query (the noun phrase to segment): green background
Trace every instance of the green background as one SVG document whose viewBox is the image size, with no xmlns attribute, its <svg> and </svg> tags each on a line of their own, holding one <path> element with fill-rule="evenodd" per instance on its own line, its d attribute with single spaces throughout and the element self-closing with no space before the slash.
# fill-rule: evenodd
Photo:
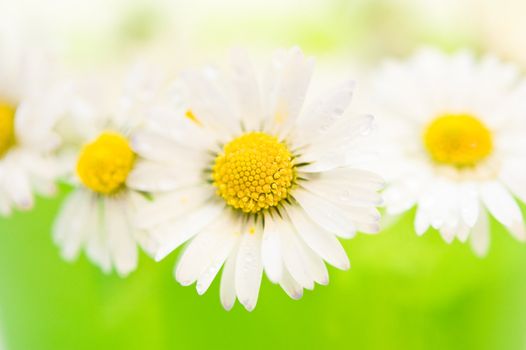
<svg viewBox="0 0 526 350">
<path fill-rule="evenodd" d="M 475 258 L 468 246 L 456 243 L 446 246 L 434 231 L 418 238 L 411 230 L 413 213 L 406 215 L 387 230 L 376 236 L 361 235 L 344 243 L 351 258 L 352 269 L 345 272 L 330 268 L 330 285 L 316 287 L 314 292 L 306 291 L 300 302 L 288 298 L 282 290 L 264 278 L 257 308 L 252 313 L 246 312 L 238 303 L 231 312 L 223 310 L 219 301 L 217 280 L 204 296 L 198 296 L 194 288 L 179 286 L 171 276 L 177 252 L 158 265 L 143 255 L 138 270 L 125 279 L 112 275 L 105 275 L 89 263 L 84 256 L 74 263 L 64 263 L 51 239 L 50 228 L 66 189 L 62 193 L 57 199 L 39 200 L 33 212 L 16 214 L 11 218 L 0 221 L 0 317 L 8 350 L 45 349 L 211 349 L 226 348 L 273 349 L 290 348 L 323 349 L 337 347 L 359 349 L 524 349 L 526 322 L 526 247 L 515 241 L 497 224 L 493 223 L 493 240 L 489 256 L 484 259 Z"/>
</svg>

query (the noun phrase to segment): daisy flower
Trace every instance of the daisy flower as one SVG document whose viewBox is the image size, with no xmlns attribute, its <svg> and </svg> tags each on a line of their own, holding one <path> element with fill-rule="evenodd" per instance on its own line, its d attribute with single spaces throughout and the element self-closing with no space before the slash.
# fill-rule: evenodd
<svg viewBox="0 0 526 350">
<path fill-rule="evenodd" d="M 54 240 L 60 246 L 63 257 L 67 260 L 74 260 L 84 247 L 89 259 L 107 273 L 115 269 L 120 276 L 125 276 L 136 268 L 138 261 L 138 243 L 147 252 L 151 254 L 155 248 L 155 243 L 144 231 L 136 229 L 132 220 L 142 202 L 147 201 L 147 194 L 136 190 L 127 183 L 130 173 L 134 168 L 138 159 L 130 143 L 133 133 L 145 125 L 143 114 L 144 107 L 154 100 L 155 96 L 151 93 L 160 82 L 153 77 L 149 77 L 143 67 L 137 67 L 125 81 L 124 88 L 105 88 L 105 81 L 95 83 L 92 89 L 80 89 L 71 107 L 71 117 L 63 122 L 60 126 L 65 139 L 69 141 L 67 149 L 62 152 L 69 154 L 70 181 L 75 187 L 63 204 L 53 229 Z"/>
<path fill-rule="evenodd" d="M 382 202 L 378 192 L 383 179 L 361 167 L 363 160 L 363 137 L 369 132 L 373 120 L 371 116 L 351 116 L 345 113 L 351 99 L 353 84 L 347 81 L 303 108 L 304 101 L 313 68 L 313 59 L 305 57 L 297 47 L 288 51 L 280 51 L 273 58 L 267 70 L 259 78 L 243 52 L 233 52 L 231 70 L 206 69 L 198 72 L 189 72 L 183 79 L 187 109 L 185 114 L 173 115 L 175 101 L 168 98 L 165 106 L 158 105 L 155 114 L 160 121 L 156 131 L 139 133 L 133 138 L 134 148 L 142 158 L 130 175 L 130 182 L 137 188 L 154 193 L 155 200 L 144 209 L 137 223 L 142 227 L 147 227 L 160 244 L 155 258 L 162 259 L 185 242 L 190 241 L 175 268 L 175 278 L 183 285 L 195 284 L 199 295 L 207 290 L 221 268 L 220 298 L 224 308 L 230 309 L 237 298 L 248 311 L 256 306 L 263 270 L 272 282 L 277 283 L 293 298 L 301 298 L 304 288 L 312 290 L 315 284 L 328 284 L 328 274 L 325 261 L 340 269 L 349 269 L 348 258 L 337 238 L 351 238 L 358 231 L 373 233 L 378 231 L 379 213 L 375 207 Z"/>
<path fill-rule="evenodd" d="M 463 52 L 449 56 L 427 48 L 405 62 L 390 62 L 374 77 L 377 111 L 382 117 L 383 130 L 378 133 L 384 144 L 384 170 L 389 184 L 384 194 L 388 213 L 399 214 L 416 206 L 415 231 L 420 236 L 431 227 L 438 230 L 447 243 L 457 239 L 463 242 L 469 239 L 476 253 L 482 255 L 487 252 L 489 241 L 488 213 L 506 227 L 513 236 L 520 240 L 526 239 L 522 213 L 514 196 L 526 201 L 526 182 L 523 175 L 526 170 L 526 144 L 523 139 L 526 132 L 526 88 L 519 83 L 518 69 L 489 56 L 477 59 L 471 53 Z"/>
<path fill-rule="evenodd" d="M 5 40 L 0 43 L 0 55 L 2 59 L 0 63 L 0 215 L 7 216 L 15 209 L 28 210 L 32 208 L 34 203 L 34 193 L 48 196 L 55 193 L 55 180 L 59 174 L 59 167 L 54 154 L 61 142 L 59 135 L 55 131 L 56 124 L 63 114 L 63 97 L 66 93 L 66 85 L 59 82 L 52 68 L 51 59 L 42 52 L 26 49 Z"/>
</svg>

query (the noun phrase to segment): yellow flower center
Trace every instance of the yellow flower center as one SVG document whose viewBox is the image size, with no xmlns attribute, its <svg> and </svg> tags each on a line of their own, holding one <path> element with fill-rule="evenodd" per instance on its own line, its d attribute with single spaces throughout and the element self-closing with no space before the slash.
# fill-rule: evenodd
<svg viewBox="0 0 526 350">
<path fill-rule="evenodd" d="M 127 139 L 118 133 L 106 131 L 100 134 L 97 139 L 85 145 L 81 151 L 77 163 L 77 174 L 84 185 L 95 192 L 108 195 L 117 192 L 124 184 L 128 175 L 132 168 L 135 160 L 135 155 L 131 148 Z"/>
<path fill-rule="evenodd" d="M 15 143 L 14 119 L 16 110 L 12 105 L 6 103 L 0 102 L 0 157 L 4 156 L 7 152 Z"/>
<path fill-rule="evenodd" d="M 424 143 L 427 150 L 434 161 L 445 164 L 460 167 L 473 166 L 485 158 L 492 152 L 493 146 L 492 136 L 490 131 L 479 119 L 467 114 L 447 114 L 437 118 L 430 123 L 424 133 Z"/>
<path fill-rule="evenodd" d="M 264 209 L 277 205 L 287 197 L 295 179 L 295 172 L 291 154 L 285 144 L 279 142 L 278 138 L 259 132 L 250 132 L 234 139 L 224 146 L 223 153 L 217 156 L 212 171 L 213 184 L 217 187 L 217 192 L 229 205 L 246 213 L 256 213 Z"/>
</svg>

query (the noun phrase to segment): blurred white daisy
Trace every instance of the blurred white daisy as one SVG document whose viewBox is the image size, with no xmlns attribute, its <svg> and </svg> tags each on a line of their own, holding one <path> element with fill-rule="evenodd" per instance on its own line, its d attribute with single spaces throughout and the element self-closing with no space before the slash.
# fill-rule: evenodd
<svg viewBox="0 0 526 350">
<path fill-rule="evenodd" d="M 124 89 L 108 87 L 107 81 L 96 82 L 92 89 L 81 90 L 71 108 L 72 117 L 60 124 L 65 140 L 70 142 L 66 151 L 71 154 L 69 165 L 72 182 L 76 187 L 65 201 L 53 228 L 54 240 L 61 248 L 63 257 L 67 260 L 74 260 L 84 246 L 88 258 L 105 272 L 109 272 L 114 268 L 119 275 L 125 276 L 136 268 L 138 261 L 137 243 L 146 251 L 151 254 L 155 248 L 155 242 L 149 239 L 146 233 L 135 228 L 132 221 L 141 202 L 147 201 L 147 194 L 135 190 L 126 183 L 129 173 L 135 166 L 137 157 L 129 141 L 133 132 L 144 125 L 143 110 L 156 97 L 149 91 L 156 91 L 159 81 L 139 66 L 125 80 Z"/>
<path fill-rule="evenodd" d="M 420 236 L 433 226 L 448 243 L 456 238 L 464 242 L 470 237 L 475 252 L 483 256 L 488 250 L 489 238 L 488 211 L 518 239 L 525 240 L 525 228 L 520 208 L 514 196 L 526 201 L 526 181 L 524 177 L 526 170 L 526 85 L 519 85 L 519 76 L 515 67 L 499 62 L 496 58 L 487 56 L 478 60 L 471 54 L 464 52 L 449 56 L 427 48 L 405 62 L 388 62 L 374 79 L 376 104 L 381 109 L 376 111 L 382 118 L 382 130 L 378 133 L 385 150 L 382 164 L 389 184 L 384 196 L 388 213 L 399 214 L 416 205 L 415 230 Z"/>
<path fill-rule="evenodd" d="M 350 103 L 353 86 L 351 82 L 346 82 L 304 108 L 303 104 L 313 69 L 313 59 L 304 57 L 298 48 L 275 54 L 267 72 L 258 78 L 245 54 L 235 51 L 232 57 L 232 70 L 223 72 L 211 69 L 188 74 L 184 80 L 187 96 L 186 118 L 173 112 L 177 101 L 169 98 L 152 113 L 160 120 L 158 131 L 137 133 L 133 139 L 134 148 L 143 159 L 138 161 L 128 180 L 133 187 L 154 193 L 155 200 L 138 216 L 138 225 L 149 228 L 160 244 L 156 258 L 161 259 L 191 238 L 175 270 L 175 277 L 183 285 L 196 284 L 199 295 L 206 291 L 223 265 L 220 292 L 221 302 L 226 309 L 231 309 L 237 297 L 248 311 L 256 306 L 263 270 L 271 281 L 279 284 L 293 298 L 301 298 L 304 288 L 313 289 L 315 283 L 328 284 L 328 274 L 324 261 L 340 269 L 349 269 L 349 261 L 337 237 L 350 238 L 358 231 L 373 233 L 378 231 L 379 213 L 375 207 L 382 202 L 378 191 L 382 184 L 382 178 L 361 168 L 363 136 L 369 132 L 373 118 L 369 116 L 352 117 L 344 113 Z"/>
<path fill-rule="evenodd" d="M 59 174 L 59 168 L 54 153 L 62 141 L 55 131 L 56 123 L 63 114 L 63 102 L 67 89 L 66 84 L 62 84 L 55 71 L 52 59 L 42 52 L 21 47 L 18 43 L 3 39 L 0 44 L 0 122 L 0 215 L 9 215 L 14 208 L 25 210 L 32 209 L 34 201 L 34 192 L 44 195 L 52 195 L 55 191 L 55 180 Z"/>
</svg>

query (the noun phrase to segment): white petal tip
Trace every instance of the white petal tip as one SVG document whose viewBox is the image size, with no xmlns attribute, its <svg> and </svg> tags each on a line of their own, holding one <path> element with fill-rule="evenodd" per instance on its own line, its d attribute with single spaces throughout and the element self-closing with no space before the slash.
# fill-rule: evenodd
<svg viewBox="0 0 526 350">
<path fill-rule="evenodd" d="M 206 293 L 210 286 L 210 284 L 203 283 L 198 281 L 196 284 L 196 290 L 198 294 L 198 295 L 202 295 Z"/>
<path fill-rule="evenodd" d="M 447 237 L 446 240 L 446 241 L 448 244 L 452 244 L 456 237 L 453 233 L 452 235 L 449 236 L 451 237 Z"/>
<path fill-rule="evenodd" d="M 427 232 L 427 228 L 423 229 L 424 228 L 418 228 L 414 230 L 416 231 L 415 232 L 417 236 L 422 236 Z"/>
<path fill-rule="evenodd" d="M 280 283 L 278 282 L 281 280 L 281 276 L 277 277 L 279 276 L 269 276 L 267 272 L 267 277 L 270 282 L 274 284 Z"/>
<path fill-rule="evenodd" d="M 350 263 L 351 262 L 347 261 L 343 263 L 338 265 L 339 266 L 335 266 L 341 270 L 345 271 L 350 269 L 351 265 L 350 267 Z"/>
<path fill-rule="evenodd" d="M 317 282 L 320 283 L 318 284 L 325 286 L 329 284 L 329 280 L 330 279 L 326 278 Z"/>
<path fill-rule="evenodd" d="M 52 197 L 56 195 L 57 194 L 57 190 L 56 186 L 52 185 L 44 189 L 42 189 L 42 194 L 47 197 Z"/>
<path fill-rule="evenodd" d="M 107 274 L 107 275 L 111 273 L 111 267 L 109 266 L 100 266 L 101 271 L 105 274 Z"/>
<path fill-rule="evenodd" d="M 338 236 L 344 239 L 350 239 L 354 237 L 355 237 L 355 232 L 353 231 L 349 231 L 351 232 L 347 232 L 339 233 Z"/>
<path fill-rule="evenodd" d="M 488 249 L 479 249 L 475 248 L 473 250 L 476 256 L 481 259 L 486 257 L 488 253 Z"/>
<path fill-rule="evenodd" d="M 183 280 L 176 275 L 176 277 L 175 278 L 178 283 L 183 286 L 188 286 L 192 284 L 194 282 L 190 280 Z"/>
<path fill-rule="evenodd" d="M 315 286 L 313 282 L 312 284 L 307 285 L 309 286 L 304 286 L 304 288 L 310 291 L 313 291 Z"/>
<path fill-rule="evenodd" d="M 63 259 L 67 262 L 72 262 L 77 259 L 77 254 L 64 253 L 64 251 L 61 255 Z"/>
<path fill-rule="evenodd" d="M 522 242 L 525 242 L 526 240 L 526 231 L 523 223 L 515 223 L 509 228 L 514 237 L 518 240 Z"/>
<path fill-rule="evenodd" d="M 223 302 L 222 304 L 223 308 L 227 311 L 230 311 L 233 307 L 233 303 L 227 303 Z"/>
<path fill-rule="evenodd" d="M 17 202 L 17 206 L 20 210 L 25 211 L 31 210 L 33 207 L 33 202 L 31 201 L 19 201 L 21 202 Z"/>
<path fill-rule="evenodd" d="M 381 230 L 381 228 L 379 224 L 372 224 L 367 227 L 367 230 L 362 231 L 363 233 L 368 234 L 378 234 Z"/>
<path fill-rule="evenodd" d="M 248 312 L 252 312 L 256 306 L 254 302 L 254 305 L 251 301 L 245 300 L 247 301 L 241 301 L 241 303 L 245 308 Z"/>
<path fill-rule="evenodd" d="M 154 260 L 157 262 L 160 262 L 162 260 L 168 255 L 170 254 L 170 251 L 159 250 L 156 254 L 155 252 Z"/>
<path fill-rule="evenodd" d="M 299 291 L 297 291 L 290 294 L 288 295 L 294 300 L 298 300 L 302 298 L 303 296 L 303 290 Z"/>
<path fill-rule="evenodd" d="M 466 243 L 468 239 L 468 237 L 460 236 L 457 237 L 460 242 L 462 243 Z"/>
<path fill-rule="evenodd" d="M 129 274 L 133 271 L 131 270 L 127 270 L 125 271 L 117 271 L 117 275 L 121 278 L 125 278 L 129 276 Z"/>
</svg>

